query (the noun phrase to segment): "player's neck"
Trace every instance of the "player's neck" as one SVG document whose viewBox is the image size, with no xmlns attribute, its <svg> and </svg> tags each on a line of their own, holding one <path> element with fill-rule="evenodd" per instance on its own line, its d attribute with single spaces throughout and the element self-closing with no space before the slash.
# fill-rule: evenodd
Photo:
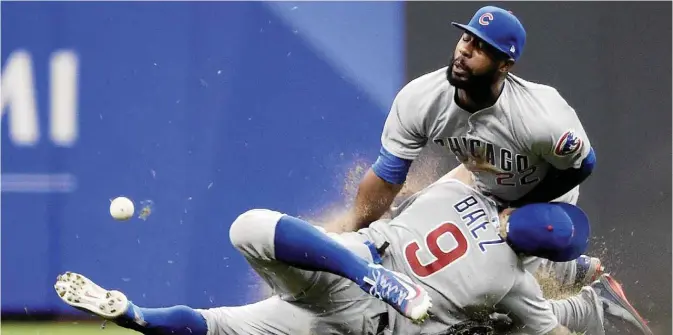
<svg viewBox="0 0 673 335">
<path fill-rule="evenodd" d="M 504 78 L 502 78 L 489 87 L 483 89 L 466 91 L 468 90 L 457 88 L 456 93 L 455 100 L 458 106 L 471 113 L 487 108 L 495 104 L 499 97 L 504 87 Z"/>
</svg>

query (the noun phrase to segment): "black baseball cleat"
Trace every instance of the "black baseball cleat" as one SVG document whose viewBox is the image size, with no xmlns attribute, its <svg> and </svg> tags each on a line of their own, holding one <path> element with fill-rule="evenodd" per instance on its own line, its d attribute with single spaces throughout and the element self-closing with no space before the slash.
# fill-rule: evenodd
<svg viewBox="0 0 673 335">
<path fill-rule="evenodd" d="M 591 286 L 599 297 L 604 309 L 604 316 L 607 322 L 613 327 L 620 329 L 620 334 L 635 334 L 654 335 L 648 326 L 647 323 L 630 303 L 624 293 L 622 286 L 608 274 L 604 274 L 597 280 Z M 623 327 L 618 326 L 623 324 Z"/>
</svg>

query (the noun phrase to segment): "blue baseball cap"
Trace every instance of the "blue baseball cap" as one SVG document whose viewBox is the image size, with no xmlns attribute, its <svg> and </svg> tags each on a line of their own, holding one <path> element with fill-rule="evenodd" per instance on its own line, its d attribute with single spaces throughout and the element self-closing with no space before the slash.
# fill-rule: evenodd
<svg viewBox="0 0 673 335">
<path fill-rule="evenodd" d="M 478 10 L 467 25 L 454 22 L 451 24 L 476 36 L 487 43 L 517 61 L 522 53 L 525 45 L 526 37 L 526 32 L 520 21 L 510 12 L 501 8 L 493 6 L 487 6 Z"/>
<path fill-rule="evenodd" d="M 555 262 L 564 262 L 576 259 L 586 251 L 590 234 L 590 228 L 589 221 L 585 213 L 579 207 L 566 203 L 538 203 L 524 206 L 515 210 L 511 213 L 507 227 L 507 240 L 514 249 L 519 252 L 548 259 Z"/>
</svg>

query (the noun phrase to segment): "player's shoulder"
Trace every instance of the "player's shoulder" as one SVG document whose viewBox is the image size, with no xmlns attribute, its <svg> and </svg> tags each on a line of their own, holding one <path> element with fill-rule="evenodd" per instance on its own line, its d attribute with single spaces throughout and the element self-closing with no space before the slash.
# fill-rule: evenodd
<svg viewBox="0 0 673 335">
<path fill-rule="evenodd" d="M 482 196 L 480 192 L 468 185 L 455 178 L 443 178 L 438 180 L 424 189 L 425 193 L 437 194 L 445 196 L 453 196 L 457 198 L 461 198 L 468 195 L 472 195 L 477 196 L 481 198 Z M 489 198 L 483 197 L 485 200 Z"/>
<path fill-rule="evenodd" d="M 457 201 L 470 195 L 481 196 L 480 193 L 469 186 L 455 179 L 444 177 L 416 192 L 408 197 L 392 210 L 393 217 L 397 216 L 401 213 L 407 211 L 413 211 L 418 207 L 423 206 L 431 208 L 440 204 L 452 203 Z M 442 206 L 444 209 L 449 207 Z"/>
<path fill-rule="evenodd" d="M 575 127 L 580 123 L 579 119 L 575 111 L 568 102 L 557 89 L 551 86 L 526 80 L 512 74 L 508 74 L 507 78 L 508 90 L 509 90 L 507 106 L 512 116 L 528 135 L 533 137 L 540 136 L 545 137 L 550 133 L 554 133 L 562 128 Z"/>
<path fill-rule="evenodd" d="M 480 192 L 472 187 L 454 178 L 442 178 L 419 192 L 418 197 L 422 202 L 430 204 L 430 207 L 435 206 L 441 207 L 447 204 L 455 204 L 466 201 L 466 199 L 472 198 L 468 202 L 473 203 L 482 209 L 492 214 L 497 213 L 497 204 L 491 199 L 485 196 Z"/>
<path fill-rule="evenodd" d="M 446 75 L 447 66 L 428 73 L 426 73 L 408 82 L 399 92 L 396 98 L 397 101 L 403 101 L 409 103 L 414 103 L 419 104 L 430 103 L 446 95 L 452 90 L 452 86 L 447 82 Z"/>
<path fill-rule="evenodd" d="M 518 97 L 523 100 L 528 104 L 532 105 L 539 109 L 540 108 L 544 111 L 564 110 L 570 107 L 567 101 L 557 89 L 551 86 L 526 80 L 513 74 L 509 74 L 507 77 L 507 81 L 511 89 L 514 93 L 514 100 Z"/>
</svg>

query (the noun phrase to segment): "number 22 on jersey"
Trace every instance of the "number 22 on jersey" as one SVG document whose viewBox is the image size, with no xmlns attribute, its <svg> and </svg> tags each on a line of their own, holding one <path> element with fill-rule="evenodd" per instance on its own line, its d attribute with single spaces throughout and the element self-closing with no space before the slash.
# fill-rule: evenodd
<svg viewBox="0 0 673 335">
<path fill-rule="evenodd" d="M 404 248 L 405 259 L 416 276 L 423 278 L 430 276 L 448 266 L 466 254 L 468 247 L 467 239 L 460 229 L 453 222 L 446 222 L 439 225 L 428 233 L 422 246 L 418 241 L 413 241 L 407 244 Z M 444 251 L 439 245 L 439 240 L 441 237 L 450 238 L 448 235 L 452 236 L 457 243 L 455 247 L 448 251 Z M 429 254 L 434 260 L 424 265 L 418 257 L 419 252 Z"/>
</svg>

